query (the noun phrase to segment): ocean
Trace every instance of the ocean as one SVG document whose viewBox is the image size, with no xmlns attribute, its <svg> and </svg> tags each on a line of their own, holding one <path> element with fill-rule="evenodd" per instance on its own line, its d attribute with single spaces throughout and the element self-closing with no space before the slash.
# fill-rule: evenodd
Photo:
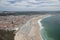
<svg viewBox="0 0 60 40">
<path fill-rule="evenodd" d="M 43 30 L 42 28 L 41 33 L 43 40 L 60 40 L 60 16 L 52 16 L 50 17 L 44 18 L 41 22 L 41 23 L 43 27 Z"/>
</svg>

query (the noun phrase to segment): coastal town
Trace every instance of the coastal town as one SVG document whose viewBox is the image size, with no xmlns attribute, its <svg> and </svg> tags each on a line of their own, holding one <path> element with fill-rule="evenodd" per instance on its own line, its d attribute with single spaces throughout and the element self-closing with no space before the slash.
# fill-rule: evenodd
<svg viewBox="0 0 60 40">
<path fill-rule="evenodd" d="M 0 33 L 1 31 L 0 35 L 0 39 L 5 40 L 42 40 L 42 38 L 40 32 L 40 27 L 38 23 L 38 20 L 50 15 L 52 14 L 47 14 L 41 15 L 43 14 L 38 14 L 36 15 L 21 15 L 15 16 L 11 15 L 7 16 L 0 16 Z M 4 35 L 4 33 L 5 33 L 5 34 Z M 3 35 L 5 36 L 2 36 Z M 10 35 L 10 36 L 9 37 L 9 35 Z"/>
</svg>

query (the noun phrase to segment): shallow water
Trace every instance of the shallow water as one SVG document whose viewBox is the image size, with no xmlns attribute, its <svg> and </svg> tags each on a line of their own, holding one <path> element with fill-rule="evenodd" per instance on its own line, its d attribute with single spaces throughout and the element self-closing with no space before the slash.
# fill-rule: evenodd
<svg viewBox="0 0 60 40">
<path fill-rule="evenodd" d="M 44 40 L 60 40 L 60 16 L 53 16 L 46 18 L 41 21 L 43 27 L 44 27 L 41 32 L 42 36 Z"/>
</svg>

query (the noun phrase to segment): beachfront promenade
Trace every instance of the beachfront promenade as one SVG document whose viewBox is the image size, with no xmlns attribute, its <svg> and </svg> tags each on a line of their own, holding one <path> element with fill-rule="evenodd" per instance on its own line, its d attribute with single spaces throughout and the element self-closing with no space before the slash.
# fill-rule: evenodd
<svg viewBox="0 0 60 40">
<path fill-rule="evenodd" d="M 38 23 L 38 20 L 43 18 L 49 15 L 39 15 L 37 16 L 36 16 L 27 21 L 27 24 L 26 22 L 16 34 L 15 39 L 16 40 L 43 40 L 40 33 L 40 27 Z"/>
</svg>

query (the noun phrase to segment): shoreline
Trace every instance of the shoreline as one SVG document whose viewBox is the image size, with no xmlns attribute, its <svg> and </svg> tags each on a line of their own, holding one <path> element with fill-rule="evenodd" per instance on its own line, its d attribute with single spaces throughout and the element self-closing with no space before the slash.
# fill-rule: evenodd
<svg viewBox="0 0 60 40">
<path fill-rule="evenodd" d="M 40 32 L 44 27 L 42 25 L 41 21 L 46 18 L 51 17 L 53 15 L 49 15 L 47 16 L 42 18 L 38 20 L 39 28 L 40 26 Z M 40 35 L 42 39 L 43 40 L 42 35 Z"/>
</svg>

